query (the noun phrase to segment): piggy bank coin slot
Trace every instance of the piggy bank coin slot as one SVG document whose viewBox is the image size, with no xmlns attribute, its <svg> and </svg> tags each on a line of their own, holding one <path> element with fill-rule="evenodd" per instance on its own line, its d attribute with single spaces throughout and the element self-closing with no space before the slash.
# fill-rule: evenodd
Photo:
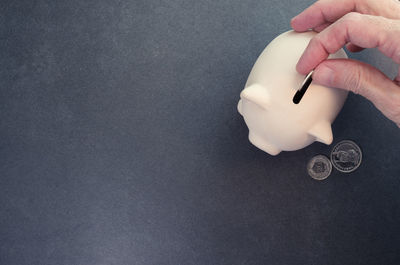
<svg viewBox="0 0 400 265">
<path fill-rule="evenodd" d="M 311 71 L 305 78 L 302 84 L 295 94 L 293 98 L 293 103 L 295 104 L 299 104 L 305 93 L 310 85 L 312 81 L 312 75 L 313 71 Z"/>
</svg>

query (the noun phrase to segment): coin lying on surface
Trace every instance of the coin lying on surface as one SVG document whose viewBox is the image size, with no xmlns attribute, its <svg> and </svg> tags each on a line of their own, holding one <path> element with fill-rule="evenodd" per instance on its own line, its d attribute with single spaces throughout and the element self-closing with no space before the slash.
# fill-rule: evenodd
<svg viewBox="0 0 400 265">
<path fill-rule="evenodd" d="M 362 159 L 362 152 L 360 148 L 357 144 L 352 141 L 348 140 L 344 140 L 335 145 L 331 153 L 331 161 L 334 167 L 339 171 L 345 173 L 349 173 L 354 171 L 360 166 Z"/>
<path fill-rule="evenodd" d="M 332 165 L 330 161 L 326 156 L 322 155 L 318 155 L 316 156 L 315 156 L 308 162 L 307 167 L 308 174 L 314 179 L 319 180 L 323 180 L 327 178 L 331 173 L 332 169 Z"/>
</svg>

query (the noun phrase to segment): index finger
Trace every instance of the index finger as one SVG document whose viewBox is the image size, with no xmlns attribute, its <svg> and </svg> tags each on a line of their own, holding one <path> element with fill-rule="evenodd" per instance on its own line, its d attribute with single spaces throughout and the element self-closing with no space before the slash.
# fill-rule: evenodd
<svg viewBox="0 0 400 265">
<path fill-rule="evenodd" d="M 308 30 L 327 23 L 331 23 L 337 20 L 346 14 L 356 10 L 355 0 L 320 0 L 313 4 L 291 20 L 291 24 L 292 28 L 296 31 L 301 32 Z"/>
<path fill-rule="evenodd" d="M 376 16 L 364 15 L 357 13 L 349 13 L 323 31 L 317 34 L 309 43 L 298 63 L 296 68 L 299 73 L 306 74 L 316 67 L 321 62 L 328 58 L 329 54 L 333 54 L 343 47 L 348 42 L 363 48 L 377 48 L 383 53 L 397 63 L 400 63 L 400 22 L 398 21 Z"/>
</svg>

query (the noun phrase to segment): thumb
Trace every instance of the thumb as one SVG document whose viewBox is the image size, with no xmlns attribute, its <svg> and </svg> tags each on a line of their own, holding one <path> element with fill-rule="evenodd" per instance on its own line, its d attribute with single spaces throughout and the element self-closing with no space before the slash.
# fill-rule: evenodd
<svg viewBox="0 0 400 265">
<path fill-rule="evenodd" d="M 334 87 L 344 89 L 363 96 L 368 99 L 387 117 L 396 123 L 400 128 L 400 87 L 393 81 L 380 71 L 370 65 L 355 60 L 347 59 L 333 59 L 329 60 L 325 60 L 317 66 L 313 74 L 313 80 L 315 83 L 330 87 Z"/>
</svg>

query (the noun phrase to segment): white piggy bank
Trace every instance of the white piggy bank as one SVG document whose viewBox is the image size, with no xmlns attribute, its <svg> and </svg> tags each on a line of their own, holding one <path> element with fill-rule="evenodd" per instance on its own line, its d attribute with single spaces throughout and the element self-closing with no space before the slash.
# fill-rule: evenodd
<svg viewBox="0 0 400 265">
<path fill-rule="evenodd" d="M 243 117 L 249 129 L 249 139 L 252 144 L 271 155 L 276 155 L 283 151 L 294 151 L 305 147 L 316 141 L 330 145 L 333 139 L 331 125 L 345 102 L 348 92 L 340 89 L 321 86 L 311 83 L 298 104 L 293 103 L 294 96 L 306 77 L 299 74 L 295 68 L 298 61 L 309 42 L 316 33 L 311 31 L 303 33 L 288 31 L 275 38 L 265 49 L 257 60 L 250 74 L 244 89 L 241 93 L 238 105 L 238 111 Z M 335 54 L 331 54 L 329 58 L 347 58 L 346 54 L 342 49 Z"/>
</svg>

